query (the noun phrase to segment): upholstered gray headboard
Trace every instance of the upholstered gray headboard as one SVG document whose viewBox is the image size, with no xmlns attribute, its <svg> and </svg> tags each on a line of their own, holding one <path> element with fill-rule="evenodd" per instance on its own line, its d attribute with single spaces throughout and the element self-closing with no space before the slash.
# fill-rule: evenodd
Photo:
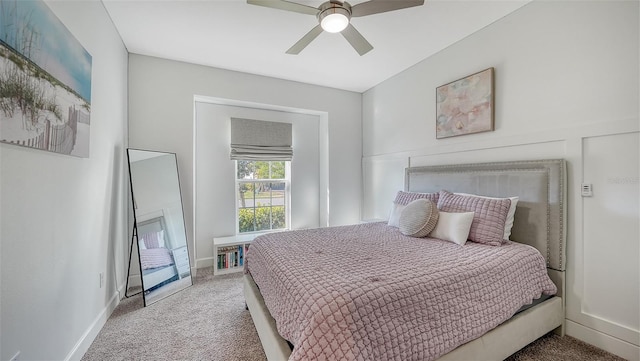
<svg viewBox="0 0 640 361">
<path fill-rule="evenodd" d="M 437 192 L 443 189 L 455 192 L 461 192 L 496 197 L 519 196 L 517 205 L 511 239 L 517 242 L 528 244 L 538 249 L 546 257 L 548 268 L 559 271 L 565 271 L 566 247 L 566 164 L 564 160 L 539 160 L 453 165 L 414 167 L 406 168 L 405 181 L 405 190 L 415 192 Z"/>
</svg>

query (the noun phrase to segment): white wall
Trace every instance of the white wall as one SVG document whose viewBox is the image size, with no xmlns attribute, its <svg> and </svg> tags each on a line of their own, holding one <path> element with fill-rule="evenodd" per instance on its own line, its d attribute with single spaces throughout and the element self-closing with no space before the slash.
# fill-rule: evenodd
<svg viewBox="0 0 640 361">
<path fill-rule="evenodd" d="M 564 158 L 569 161 L 568 208 L 567 332 L 572 335 L 632 360 L 640 359 L 639 308 L 640 300 L 638 292 L 640 282 L 638 213 L 639 195 L 638 166 L 640 162 L 639 135 L 639 2 L 534 1 L 506 17 L 371 89 L 363 95 L 363 218 L 383 218 L 387 216 L 395 192 L 403 187 L 403 168 L 408 165 L 427 165 L 527 159 Z M 435 140 L 435 91 L 436 87 L 489 67 L 495 67 L 495 132 Z M 579 190 L 582 181 L 593 183 L 594 197 L 582 199 Z"/>
<path fill-rule="evenodd" d="M 289 225 L 291 229 L 317 228 L 322 224 L 326 225 L 327 213 L 321 215 L 321 210 L 327 210 L 326 199 L 327 189 L 321 190 L 320 183 L 327 184 L 326 179 L 321 183 L 322 176 L 326 177 L 327 170 L 322 168 L 320 155 L 328 152 L 326 145 L 320 144 L 321 134 L 327 135 L 327 121 L 322 121 L 320 115 L 260 108 L 259 104 L 252 107 L 212 103 L 213 99 L 196 102 L 195 167 L 195 226 L 196 254 L 198 261 L 198 267 L 212 265 L 213 255 L 212 238 L 236 235 L 236 216 L 235 162 L 230 159 L 230 118 L 253 119 L 288 123 L 292 124 L 292 135 L 294 156 L 291 162 L 290 213 L 290 221 Z"/>
<path fill-rule="evenodd" d="M 178 158 L 178 163 L 192 267 L 197 265 L 194 261 L 194 107 L 194 97 L 199 96 L 226 99 L 230 102 L 244 102 L 326 114 L 328 137 L 320 141 L 327 143 L 328 155 L 319 161 L 329 171 L 325 178 L 321 173 L 320 188 L 329 190 L 327 208 L 329 213 L 328 225 L 355 223 L 360 219 L 362 142 L 361 137 L 361 94 L 226 70 L 138 55 L 129 54 L 129 145 L 134 148 L 175 152 Z M 196 220 L 196 222 L 208 222 L 208 220 Z"/>
<path fill-rule="evenodd" d="M 1 276 L 0 306 L 1 334 L 0 359 L 7 360 L 20 351 L 20 360 L 50 360 L 79 359 L 93 340 L 118 301 L 118 287 L 123 286 L 126 276 L 127 241 L 126 236 L 126 200 L 128 195 L 124 167 L 126 141 L 127 93 L 127 52 L 101 3 L 97 1 L 51 1 L 46 3 L 92 56 L 92 82 L 90 158 L 79 158 L 4 144 L 0 144 Z M 100 289 L 99 275 L 105 273 L 105 285 Z"/>
</svg>

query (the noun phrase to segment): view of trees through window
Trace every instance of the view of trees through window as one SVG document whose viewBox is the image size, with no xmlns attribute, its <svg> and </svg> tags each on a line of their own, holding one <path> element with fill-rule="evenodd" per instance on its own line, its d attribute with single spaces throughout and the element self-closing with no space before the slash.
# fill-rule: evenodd
<svg viewBox="0 0 640 361">
<path fill-rule="evenodd" d="M 268 230 L 283 229 L 287 227 L 286 220 L 287 178 L 285 161 L 259 161 L 237 160 L 238 204 L 238 227 L 239 233 L 254 232 Z"/>
</svg>

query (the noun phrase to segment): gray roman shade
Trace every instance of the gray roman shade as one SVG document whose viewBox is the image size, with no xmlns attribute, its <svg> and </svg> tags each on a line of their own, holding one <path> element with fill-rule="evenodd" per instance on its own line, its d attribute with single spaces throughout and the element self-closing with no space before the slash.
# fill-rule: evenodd
<svg viewBox="0 0 640 361">
<path fill-rule="evenodd" d="M 293 155 L 292 144 L 292 125 L 288 123 L 273 122 L 247 119 L 231 118 L 231 151 L 230 156 L 231 160 L 251 160 L 274 161 L 290 161 Z"/>
</svg>

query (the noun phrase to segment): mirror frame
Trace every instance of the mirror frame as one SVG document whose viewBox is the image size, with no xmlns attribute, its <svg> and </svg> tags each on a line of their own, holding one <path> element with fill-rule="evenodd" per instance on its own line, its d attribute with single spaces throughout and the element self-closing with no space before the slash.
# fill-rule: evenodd
<svg viewBox="0 0 640 361">
<path fill-rule="evenodd" d="M 182 199 L 179 173 L 176 153 L 152 150 L 132 148 L 127 148 L 127 158 L 131 195 L 131 207 L 133 214 L 133 226 L 128 229 L 133 229 L 130 248 L 129 263 L 128 267 L 131 268 L 132 254 L 134 242 L 138 253 L 138 260 L 141 284 L 142 290 L 138 293 L 142 293 L 145 307 L 186 288 L 193 285 L 193 276 L 191 270 L 191 262 L 184 215 L 184 207 Z M 146 290 L 144 277 L 140 244 L 140 227 L 150 223 L 156 223 L 161 230 L 166 231 L 168 227 L 163 209 L 159 209 L 151 214 L 158 214 L 145 221 L 139 221 L 132 171 L 132 152 L 134 151 L 153 153 L 157 153 L 157 157 L 169 155 L 173 157 L 174 166 L 176 176 L 178 196 L 180 200 L 180 214 L 184 235 L 185 245 L 168 250 L 173 262 L 171 265 L 163 266 L 160 271 L 171 276 L 164 280 L 153 285 L 153 290 Z M 175 254 L 175 250 L 182 248 L 185 247 L 188 267 L 188 274 L 179 270 L 176 264 Z M 128 275 L 127 282 L 130 280 Z M 156 218 L 157 222 L 153 222 Z M 168 269 L 172 266 L 172 270 Z"/>
</svg>

